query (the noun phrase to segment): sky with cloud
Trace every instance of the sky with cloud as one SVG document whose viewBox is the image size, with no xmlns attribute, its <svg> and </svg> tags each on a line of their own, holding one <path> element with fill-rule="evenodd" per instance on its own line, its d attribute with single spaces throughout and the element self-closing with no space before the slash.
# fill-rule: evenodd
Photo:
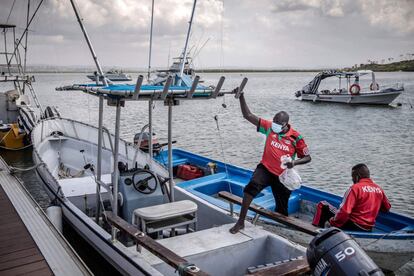
<svg viewBox="0 0 414 276">
<path fill-rule="evenodd" d="M 269 68 L 305 68 L 351 66 L 356 63 L 364 63 L 369 59 L 378 61 L 392 57 L 397 60 L 401 54 L 414 54 L 414 0 L 207 0 L 198 0 L 195 15 L 190 45 L 196 67 L 201 68 L 221 67 L 228 68 L 240 67 Z M 76 0 L 86 27 L 101 63 L 107 66 L 145 68 L 148 63 L 148 58 L 151 0 Z M 94 65 L 77 22 L 69 0 L 45 0 L 31 27 L 29 42 L 29 64 Z M 168 60 L 182 52 L 193 0 L 155 0 L 152 67 L 166 67 Z M 20 0 L 16 0 L 8 22 L 24 27 L 27 4 Z M 14 0 L 0 0 L 0 23 L 6 22 Z M 40 0 L 31 0 L 33 10 Z"/>
</svg>

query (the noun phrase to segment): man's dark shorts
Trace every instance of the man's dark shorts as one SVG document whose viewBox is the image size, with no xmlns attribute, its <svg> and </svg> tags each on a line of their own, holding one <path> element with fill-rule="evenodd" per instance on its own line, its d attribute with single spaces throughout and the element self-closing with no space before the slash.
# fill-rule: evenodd
<svg viewBox="0 0 414 276">
<path fill-rule="evenodd" d="M 291 191 L 284 186 L 280 181 L 278 176 L 271 173 L 267 169 L 261 162 L 255 170 L 251 179 L 249 183 L 245 187 L 243 192 L 253 196 L 251 197 L 255 197 L 265 188 L 271 185 L 272 192 L 274 196 L 276 203 L 276 211 L 284 215 L 288 216 L 288 202 L 291 192 Z"/>
</svg>

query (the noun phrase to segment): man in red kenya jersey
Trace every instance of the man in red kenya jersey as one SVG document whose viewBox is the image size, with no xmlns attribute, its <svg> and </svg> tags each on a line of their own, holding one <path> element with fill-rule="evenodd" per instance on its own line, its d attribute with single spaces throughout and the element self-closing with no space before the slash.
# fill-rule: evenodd
<svg viewBox="0 0 414 276">
<path fill-rule="evenodd" d="M 357 231 L 371 231 L 375 224 L 376 218 L 380 210 L 386 212 L 388 212 L 391 206 L 383 190 L 375 183 L 370 178 L 370 173 L 368 167 L 364 164 L 358 164 L 352 168 L 352 173 L 353 185 L 349 188 L 344 197 L 340 208 L 334 217 L 330 219 L 329 224 L 336 227 L 346 230 Z"/>
<path fill-rule="evenodd" d="M 300 158 L 284 164 L 286 168 L 293 168 L 294 166 L 307 163 L 311 161 L 308 148 L 302 136 L 288 124 L 289 118 L 288 114 L 284 111 L 278 112 L 274 117 L 272 122 L 258 117 L 251 113 L 247 105 L 243 94 L 241 94 L 240 99 L 241 110 L 244 118 L 256 126 L 258 131 L 266 135 L 266 141 L 263 155 L 261 161 L 255 170 L 251 179 L 244 189 L 244 195 L 238 222 L 229 230 L 233 234 L 244 228 L 244 222 L 248 208 L 254 198 L 266 187 L 271 186 L 273 195 L 276 203 L 276 211 L 286 216 L 288 215 L 288 202 L 291 192 L 287 187 L 280 182 L 279 177 L 284 170 L 282 167 L 282 158 L 287 156 L 293 159 L 296 155 Z"/>
</svg>

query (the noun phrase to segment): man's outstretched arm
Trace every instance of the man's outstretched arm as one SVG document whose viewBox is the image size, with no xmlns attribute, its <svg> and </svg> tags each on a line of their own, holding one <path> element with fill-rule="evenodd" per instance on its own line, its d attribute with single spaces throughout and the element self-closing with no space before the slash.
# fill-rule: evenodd
<svg viewBox="0 0 414 276">
<path fill-rule="evenodd" d="M 244 118 L 256 126 L 258 126 L 259 122 L 259 118 L 257 116 L 250 112 L 244 97 L 244 93 L 242 93 L 239 98 L 240 102 L 241 110 Z"/>
<path fill-rule="evenodd" d="M 312 156 L 309 155 L 305 156 L 302 158 L 292 161 L 293 165 L 292 167 L 298 165 L 302 165 L 310 162 L 311 161 L 311 157 Z"/>
</svg>

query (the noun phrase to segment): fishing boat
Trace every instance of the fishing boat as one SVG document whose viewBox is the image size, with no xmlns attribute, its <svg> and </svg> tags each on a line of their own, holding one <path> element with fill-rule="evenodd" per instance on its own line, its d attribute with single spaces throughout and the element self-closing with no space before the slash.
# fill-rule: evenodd
<svg viewBox="0 0 414 276">
<path fill-rule="evenodd" d="M 192 81 L 195 76 L 195 71 L 192 65 L 192 58 L 187 56 L 186 58 L 186 62 L 183 62 L 183 56 L 174 58 L 173 64 L 167 69 L 163 70 L 161 69 L 156 71 L 156 75 L 155 79 L 151 80 L 149 84 L 156 85 L 163 85 L 169 76 L 173 76 L 173 79 L 178 81 L 175 81 L 177 84 L 179 79 L 183 79 L 183 85 L 191 85 Z M 181 67 L 184 65 L 183 75 L 180 78 Z"/>
<path fill-rule="evenodd" d="M 30 146 L 30 133 L 42 111 L 41 107 L 34 90 L 32 84 L 35 80 L 34 76 L 26 75 L 26 61 L 28 26 L 17 40 L 16 25 L 10 24 L 0 24 L 0 31 L 3 37 L 2 47 L 0 49 L 0 148 L 11 150 L 18 150 Z M 31 19 L 28 16 L 27 23 Z M 32 14 L 33 19 L 36 13 Z"/>
<path fill-rule="evenodd" d="M 109 80 L 115 82 L 128 81 L 132 81 L 132 77 L 129 75 L 125 73 L 120 70 L 113 69 L 106 72 L 105 72 L 104 76 Z M 96 81 L 98 78 L 99 77 L 97 72 L 95 71 L 93 75 L 87 75 L 88 78 L 93 81 Z"/>
<path fill-rule="evenodd" d="M 55 117 L 41 120 L 32 131 L 33 154 L 37 170 L 52 201 L 62 209 L 64 219 L 111 264 L 123 275 L 243 275 L 250 272 L 264 273 L 270 268 L 279 267 L 290 260 L 304 259 L 305 248 L 269 232 L 260 227 L 250 225 L 239 234 L 233 235 L 228 231 L 235 221 L 227 212 L 193 195 L 185 190 L 175 186 L 172 162 L 172 108 L 185 100 L 209 100 L 227 94 L 233 94 L 238 98 L 247 82 L 245 78 L 236 89 L 226 91 L 221 89 L 224 81 L 222 76 L 214 89 L 198 86 L 199 77 L 195 77 L 191 87 L 172 85 L 173 79 L 169 77 L 164 86 L 142 86 L 143 76 L 139 76 L 135 85 L 114 85 L 107 82 L 84 27 L 75 3 L 71 0 L 72 6 L 97 66 L 101 83 L 65 86 L 60 89 L 72 94 L 75 89 L 99 98 L 99 115 L 97 127 L 77 121 Z M 153 158 L 152 142 L 146 154 L 133 144 L 120 138 L 121 109 L 126 108 L 129 101 L 149 101 L 149 125 L 152 126 L 152 101 L 163 101 L 168 108 L 168 157 L 169 163 L 166 167 Z M 115 109 L 115 133 L 111 134 L 103 125 L 103 110 L 105 100 L 110 107 Z"/>
<path fill-rule="evenodd" d="M 193 82 L 196 75 L 195 71 L 193 67 L 193 59 L 190 55 L 191 48 L 189 51 L 188 49 L 188 45 L 192 28 L 195 9 L 196 1 L 194 3 L 192 11 L 189 22 L 185 43 L 181 55 L 178 57 L 173 58 L 173 62 L 171 66 L 167 69 L 160 69 L 155 72 L 156 77 L 151 80 L 151 53 L 152 41 L 153 19 L 153 12 L 152 12 L 150 32 L 150 45 L 149 58 L 148 75 L 149 85 L 159 85 L 163 86 L 166 82 L 169 77 L 172 77 L 172 85 L 177 86 L 191 86 Z M 151 9 L 154 10 L 154 2 Z M 198 80 L 199 82 L 203 81 Z"/>
<path fill-rule="evenodd" d="M 174 169 L 183 164 L 190 164 L 201 169 L 205 172 L 203 176 L 189 180 L 184 180 L 177 177 L 176 181 L 178 187 L 205 201 L 225 210 L 239 212 L 240 206 L 230 206 L 228 202 L 219 196 L 223 191 L 239 197 L 243 197 L 243 188 L 249 181 L 252 175 L 252 171 L 205 157 L 180 149 L 174 149 L 172 155 Z M 394 212 L 379 213 L 374 230 L 370 233 L 365 232 L 345 231 L 354 238 L 375 262 L 378 266 L 387 271 L 394 271 L 410 261 L 414 256 L 414 219 Z M 288 203 L 289 213 L 289 218 L 307 224 L 312 227 L 311 223 L 315 212 L 317 203 L 325 200 L 337 208 L 343 199 L 339 196 L 304 185 L 298 189 L 293 191 Z M 273 229 L 279 234 L 305 246 L 311 241 L 312 235 L 276 222 L 261 215 L 260 220 L 267 224 L 271 224 Z M 264 210 L 275 210 L 275 202 L 270 187 L 263 190 L 252 202 Z M 167 151 L 161 151 L 155 158 L 162 164 L 168 164 Z M 248 215 L 257 221 L 256 212 L 249 211 Z M 210 172 L 211 164 L 214 164 L 214 171 Z"/>
<path fill-rule="evenodd" d="M 403 84 L 397 83 L 393 85 L 381 87 L 375 80 L 375 73 L 370 70 L 361 70 L 354 72 L 334 71 L 324 71 L 317 74 L 311 82 L 295 93 L 296 97 L 304 101 L 321 102 L 328 102 L 354 104 L 388 105 L 400 95 L 404 90 Z M 337 88 L 325 89 L 327 88 L 321 88 L 322 81 L 332 77 L 338 78 L 339 84 Z M 360 78 L 369 74 L 372 78 L 367 82 Z"/>
<path fill-rule="evenodd" d="M 198 89 L 196 84 L 188 88 L 168 86 L 172 81 L 171 77 L 163 88 L 142 85 L 143 76 L 140 76 L 135 87 L 122 87 L 118 85 L 98 86 L 76 86 L 80 91 L 99 97 L 99 126 L 96 127 L 69 119 L 55 118 L 44 119 L 38 123 L 32 132 L 34 156 L 38 172 L 50 197 L 57 205 L 61 206 L 65 220 L 110 263 L 123 274 L 134 275 L 174 275 L 177 269 L 180 275 L 243 275 L 251 271 L 265 271 L 271 263 L 275 266 L 286 260 L 304 258 L 305 252 L 304 247 L 257 227 L 249 225 L 243 232 L 234 236 L 228 231 L 235 221 L 228 213 L 176 186 L 172 174 L 172 164 L 165 167 L 153 158 L 151 152 L 145 153 L 133 144 L 119 138 L 120 134 L 121 108 L 129 101 L 164 101 L 168 106 L 168 147 L 172 150 L 172 107 L 182 100 L 207 100 L 221 94 L 240 94 L 247 80 L 236 89 L 231 91 L 220 91 L 222 84 L 218 83 L 215 90 Z M 102 125 L 103 117 L 103 104 L 105 100 L 116 109 L 115 134 L 110 134 Z"/>
</svg>

